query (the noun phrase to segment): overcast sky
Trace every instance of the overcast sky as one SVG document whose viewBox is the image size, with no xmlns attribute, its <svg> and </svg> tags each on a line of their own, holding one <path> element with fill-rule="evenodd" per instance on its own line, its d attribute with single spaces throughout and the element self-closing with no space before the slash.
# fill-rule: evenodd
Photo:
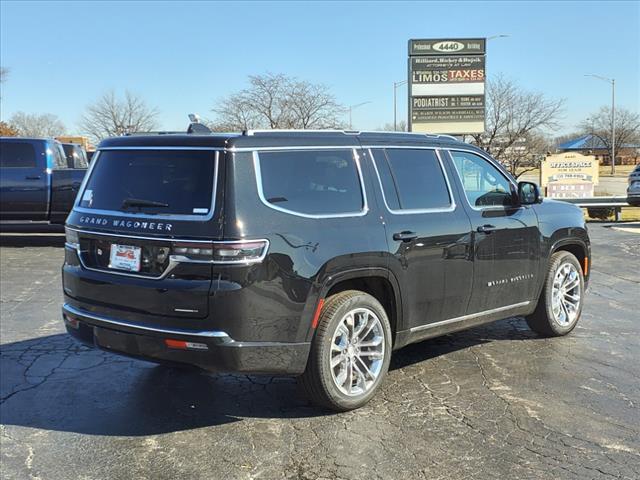
<svg viewBox="0 0 640 480">
<path fill-rule="evenodd" d="M 407 79 L 407 39 L 413 38 L 472 37 L 511 34 L 507 37 L 488 42 L 487 77 L 500 73 L 518 82 L 524 88 L 543 92 L 553 98 L 566 98 L 567 105 L 562 133 L 571 132 L 580 121 L 603 105 L 610 105 L 610 87 L 604 82 L 582 76 L 588 72 L 616 78 L 618 106 L 638 111 L 640 102 L 640 2 L 422 2 L 296 3 L 292 2 L 218 3 L 196 2 L 16 2 L 1 0 L 0 5 L 0 64 L 10 70 L 8 80 L 2 86 L 1 118 L 6 121 L 14 111 L 57 114 L 73 134 L 85 106 L 110 89 L 135 91 L 160 110 L 162 129 L 186 129 L 188 112 L 196 112 L 207 118 L 216 100 L 246 85 L 246 75 L 269 72 L 280 73 L 327 84 L 344 105 L 372 102 L 353 111 L 353 128 L 373 129 L 393 120 L 393 82 Z M 399 90 L 399 118 L 406 117 L 406 88 Z"/>
</svg>

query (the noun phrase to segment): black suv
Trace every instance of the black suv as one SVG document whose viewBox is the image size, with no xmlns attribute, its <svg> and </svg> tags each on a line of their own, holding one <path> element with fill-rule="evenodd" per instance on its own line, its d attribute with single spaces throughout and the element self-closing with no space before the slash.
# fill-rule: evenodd
<svg viewBox="0 0 640 480">
<path fill-rule="evenodd" d="M 385 376 L 392 351 L 413 342 L 512 316 L 525 316 L 532 329 L 544 335 L 565 335 L 574 328 L 581 314 L 590 258 L 590 243 L 581 209 L 569 204 L 540 198 L 536 185 L 516 181 L 485 152 L 448 136 L 384 133 L 283 131 L 249 132 L 241 134 L 171 134 L 113 138 L 101 142 L 67 222 L 66 259 L 63 267 L 64 315 L 67 330 L 79 340 L 111 351 L 162 363 L 195 365 L 207 370 L 301 376 L 301 383 L 316 403 L 338 410 L 358 408 L 373 396 Z"/>
</svg>

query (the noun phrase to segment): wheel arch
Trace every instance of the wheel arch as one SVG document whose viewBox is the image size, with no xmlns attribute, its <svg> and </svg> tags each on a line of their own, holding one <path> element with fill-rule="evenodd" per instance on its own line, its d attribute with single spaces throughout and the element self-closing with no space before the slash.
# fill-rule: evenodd
<svg viewBox="0 0 640 480">
<path fill-rule="evenodd" d="M 582 239 L 576 238 L 565 238 L 557 241 L 553 244 L 549 252 L 549 260 L 553 254 L 559 251 L 566 251 L 574 255 L 578 260 L 583 270 L 583 273 L 585 277 L 585 281 L 588 279 L 590 267 L 590 248 Z"/>
<path fill-rule="evenodd" d="M 385 309 L 389 319 L 394 342 L 396 333 L 402 326 L 402 301 L 399 284 L 392 272 L 385 268 L 379 267 L 371 267 L 369 268 L 359 268 L 338 273 L 327 278 L 321 287 L 318 304 L 320 308 L 325 299 L 333 295 L 346 290 L 357 290 L 365 292 L 377 299 Z M 309 341 L 313 338 L 316 329 L 311 326 L 309 334 Z"/>
</svg>

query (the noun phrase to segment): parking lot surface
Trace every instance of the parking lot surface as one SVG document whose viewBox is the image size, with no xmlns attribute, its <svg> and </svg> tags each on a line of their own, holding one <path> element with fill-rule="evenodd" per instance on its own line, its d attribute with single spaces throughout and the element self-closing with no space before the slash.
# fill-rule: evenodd
<svg viewBox="0 0 640 480">
<path fill-rule="evenodd" d="M 61 299 L 60 270 L 64 238 L 58 234 L 22 235 L 3 234 L 0 238 L 1 304 L 1 391 L 0 418 L 2 477 L 9 479 L 187 478 L 242 479 L 256 478 L 317 479 L 439 479 L 496 478 L 587 479 L 640 479 L 640 224 L 618 226 L 590 224 L 593 247 L 593 273 L 581 321 L 569 337 L 545 339 L 531 333 L 523 319 L 515 318 L 416 344 L 395 353 L 385 385 L 369 405 L 354 412 L 335 414 L 313 408 L 298 391 L 295 379 L 207 374 L 175 370 L 79 346 L 65 334 L 60 313 Z"/>
</svg>

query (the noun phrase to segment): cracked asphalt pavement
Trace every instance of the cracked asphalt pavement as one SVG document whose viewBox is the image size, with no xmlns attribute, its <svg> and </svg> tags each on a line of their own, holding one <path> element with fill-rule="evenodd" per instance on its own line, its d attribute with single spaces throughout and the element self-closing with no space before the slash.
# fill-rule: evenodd
<svg viewBox="0 0 640 480">
<path fill-rule="evenodd" d="M 593 247 L 593 273 L 581 321 L 570 336 L 545 340 L 529 331 L 523 319 L 515 318 L 413 345 L 395 353 L 387 380 L 371 404 L 354 412 L 334 414 L 311 407 L 297 389 L 296 379 L 223 375 L 174 370 L 80 346 L 65 335 L 60 313 L 61 297 L 60 268 L 63 257 L 63 237 L 57 234 L 25 235 L 3 234 L 0 238 L 1 306 L 0 337 L 0 417 L 1 477 L 8 479 L 127 479 L 202 478 L 239 479 L 491 479 L 498 478 L 567 479 L 640 479 L 640 224 L 626 224 L 623 229 L 609 224 L 590 224 Z"/>
</svg>

